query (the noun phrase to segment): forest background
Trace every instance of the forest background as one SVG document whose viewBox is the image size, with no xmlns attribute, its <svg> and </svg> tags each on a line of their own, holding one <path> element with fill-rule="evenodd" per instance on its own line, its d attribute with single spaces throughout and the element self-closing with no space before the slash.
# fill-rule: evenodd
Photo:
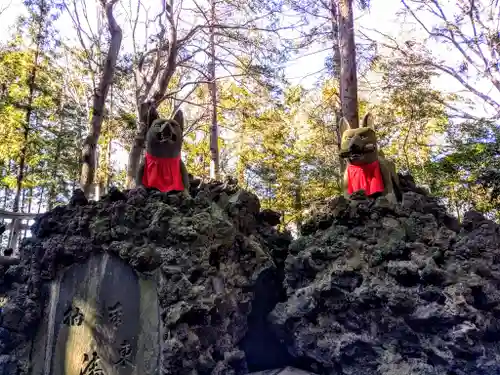
<svg viewBox="0 0 500 375">
<path fill-rule="evenodd" d="M 339 88 L 344 45 L 338 21 L 345 6 L 353 10 L 356 58 L 343 61 L 357 72 L 359 117 L 372 111 L 381 148 L 401 171 L 408 172 L 459 217 L 469 208 L 475 208 L 495 220 L 500 220 L 500 122 L 500 9 L 499 0 L 373 0 L 369 1 L 325 0 L 2 0 L 0 7 L 0 210 L 40 213 L 67 202 L 73 190 L 81 185 L 88 196 L 97 199 L 111 187 L 132 188 L 132 178 L 143 148 L 143 137 L 149 114 L 156 109 L 161 117 L 170 117 L 179 107 L 184 111 L 186 123 L 183 157 L 190 173 L 201 178 L 235 176 L 241 186 L 257 193 L 263 205 L 283 213 L 281 227 L 296 228 L 306 211 L 317 202 L 341 193 L 341 161 L 338 155 L 338 121 L 343 112 Z"/>
</svg>

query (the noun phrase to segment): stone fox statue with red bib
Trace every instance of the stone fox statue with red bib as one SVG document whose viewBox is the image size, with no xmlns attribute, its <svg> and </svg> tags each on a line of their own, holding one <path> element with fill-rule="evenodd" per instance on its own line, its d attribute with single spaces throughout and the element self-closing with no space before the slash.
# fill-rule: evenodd
<svg viewBox="0 0 500 375">
<path fill-rule="evenodd" d="M 351 129 L 349 123 L 343 117 L 340 122 L 340 131 L 342 132 L 341 149 L 340 157 L 347 159 L 348 163 L 344 176 L 344 194 L 347 198 L 356 191 L 363 190 L 367 196 L 378 195 L 385 195 L 389 201 L 396 202 L 399 194 L 399 179 L 394 164 L 384 158 L 377 146 L 377 139 L 376 134 L 373 128 L 373 117 L 369 112 L 363 119 L 361 127 L 356 129 Z"/>
<path fill-rule="evenodd" d="M 154 120 L 146 135 L 146 151 L 144 159 L 139 168 L 136 178 L 136 186 L 143 186 L 147 188 L 156 188 L 162 192 L 177 191 L 189 192 L 189 179 L 187 170 L 181 158 L 181 152 L 183 139 L 184 121 L 183 113 L 179 109 L 172 120 L 158 119 Z"/>
</svg>

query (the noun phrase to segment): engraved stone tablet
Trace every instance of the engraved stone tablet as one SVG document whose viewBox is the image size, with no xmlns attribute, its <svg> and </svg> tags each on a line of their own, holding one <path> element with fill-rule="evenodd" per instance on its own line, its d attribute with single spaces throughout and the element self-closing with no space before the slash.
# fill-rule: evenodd
<svg viewBox="0 0 500 375">
<path fill-rule="evenodd" d="M 133 269 L 118 258 L 105 254 L 92 256 L 85 264 L 76 264 L 63 271 L 55 281 L 48 285 L 48 294 L 42 321 L 33 344 L 32 375 L 127 375 L 160 374 L 160 314 L 155 280 L 148 280 L 137 274 Z"/>
</svg>

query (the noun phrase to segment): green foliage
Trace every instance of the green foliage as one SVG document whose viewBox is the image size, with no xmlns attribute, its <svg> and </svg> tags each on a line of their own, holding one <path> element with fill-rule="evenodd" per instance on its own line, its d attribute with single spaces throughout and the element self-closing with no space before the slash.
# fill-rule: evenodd
<svg viewBox="0 0 500 375">
<path fill-rule="evenodd" d="M 482 120 L 467 122 L 455 125 L 447 131 L 448 145 L 447 152 L 429 163 L 427 167 L 431 172 L 433 179 L 429 181 L 432 192 L 447 199 L 450 206 L 458 216 L 465 210 L 473 207 L 478 210 L 488 214 L 493 218 L 500 219 L 500 201 L 498 193 L 500 186 L 498 176 L 500 168 L 500 130 L 495 122 Z"/>
<path fill-rule="evenodd" d="M 221 90 L 222 123 L 233 131 L 231 138 L 233 146 L 233 169 L 237 176 L 241 185 L 252 190 L 261 197 L 262 205 L 281 212 L 283 216 L 283 224 L 299 223 L 305 209 L 313 202 L 340 192 L 337 160 L 335 146 L 335 134 L 321 123 L 312 119 L 304 109 L 308 100 L 308 94 L 301 86 L 293 86 L 286 89 L 282 97 L 275 97 L 273 93 L 261 87 L 252 87 L 252 91 L 234 83 L 230 83 Z"/>
<path fill-rule="evenodd" d="M 71 183 L 79 166 L 78 157 L 82 133 L 81 128 L 75 118 L 81 118 L 81 112 L 76 104 L 71 102 L 65 83 L 74 84 L 64 77 L 64 70 L 58 67 L 56 49 L 58 42 L 54 35 L 53 23 L 57 16 L 57 12 L 50 1 L 33 1 L 25 2 L 28 12 L 28 17 L 20 19 L 15 30 L 15 37 L 9 44 L 0 47 L 0 159 L 0 164 L 3 168 L 0 183 L 11 190 L 4 190 L 4 203 L 8 204 L 9 199 L 16 191 L 17 180 L 20 179 L 22 190 L 27 189 L 30 196 L 38 196 L 50 207 L 62 195 L 67 197 Z"/>
<path fill-rule="evenodd" d="M 318 46 L 329 49 L 335 45 L 330 3 L 305 0 L 270 1 L 254 0 L 249 2 L 224 0 L 217 5 L 215 17 L 218 25 L 229 23 L 231 27 L 219 27 L 216 34 L 219 142 L 221 172 L 236 176 L 242 186 L 255 192 L 262 199 L 262 206 L 282 212 L 282 225 L 299 224 L 305 212 L 314 202 L 342 193 L 338 146 L 339 88 L 336 79 L 322 77 L 313 90 L 289 84 L 283 78 L 284 68 L 293 55 Z M 54 23 L 61 11 L 61 2 L 30 0 L 25 2 L 28 15 L 17 22 L 11 42 L 0 47 L 0 198 L 8 207 L 16 188 L 21 158 L 24 158 L 22 189 L 27 201 L 40 202 L 42 210 L 67 201 L 79 178 L 81 145 L 87 131 L 94 85 L 99 77 L 105 40 L 93 40 L 89 32 L 88 50 L 67 47 L 60 39 Z M 368 111 L 373 112 L 380 144 L 386 156 L 393 160 L 399 169 L 409 171 L 421 185 L 425 185 L 459 217 L 467 208 L 474 207 L 500 220 L 500 136 L 497 122 L 483 120 L 451 121 L 449 105 L 461 100 L 462 93 L 447 96 L 435 89 L 436 68 L 429 65 L 428 52 L 407 43 L 396 56 L 380 56 L 372 44 L 360 40 L 357 66 L 382 74 L 375 93 L 376 101 L 358 100 L 360 119 Z M 182 62 L 169 82 L 168 97 L 158 109 L 162 117 L 169 117 L 178 100 L 189 94 L 182 108 L 186 115 L 186 129 L 183 156 L 190 174 L 208 178 L 210 166 L 210 98 L 206 83 L 206 62 L 204 58 L 209 42 L 208 28 L 202 28 L 180 47 L 179 58 Z M 143 55 L 145 70 L 154 68 L 156 53 L 126 50 L 121 55 L 107 102 L 99 143 L 98 166 L 95 182 L 105 186 L 125 187 L 125 160 L 117 160 L 117 144 L 125 154 L 130 150 L 137 127 L 137 92 L 135 68 Z M 280 15 L 284 9 L 294 11 L 303 26 L 284 22 Z M 145 49 L 169 44 L 155 37 L 145 43 Z M 356 1 L 360 9 L 370 5 L 368 1 Z M 208 9 L 208 3 L 194 13 L 204 14 Z M 327 68 L 333 72 L 333 59 L 327 58 Z M 282 27 L 291 30 L 286 36 L 276 30 Z M 234 76 L 229 79 L 219 79 L 228 72 Z M 191 84 L 198 79 L 202 79 L 202 85 Z M 239 19 L 238 27 L 232 24 L 233 19 Z"/>
<path fill-rule="evenodd" d="M 426 184 L 432 174 L 425 165 L 440 151 L 440 143 L 449 123 L 443 103 L 445 99 L 441 94 L 432 88 L 431 81 L 433 73 L 421 68 L 410 66 L 403 61 L 396 59 L 380 63 L 380 67 L 383 73 L 383 83 L 385 90 L 381 104 L 373 107 L 372 111 L 376 116 L 375 124 L 380 146 L 386 155 L 394 160 L 398 168 L 410 172 L 420 184 Z"/>
<path fill-rule="evenodd" d="M 188 170 L 192 175 L 204 178 L 208 178 L 210 174 L 210 162 L 211 158 L 210 149 L 210 123 L 203 123 L 196 130 L 185 135 L 183 149 L 184 161 Z M 221 137 L 218 142 L 219 150 L 223 150 L 228 146 Z M 221 157 L 221 166 L 224 166 L 224 161 Z"/>
</svg>

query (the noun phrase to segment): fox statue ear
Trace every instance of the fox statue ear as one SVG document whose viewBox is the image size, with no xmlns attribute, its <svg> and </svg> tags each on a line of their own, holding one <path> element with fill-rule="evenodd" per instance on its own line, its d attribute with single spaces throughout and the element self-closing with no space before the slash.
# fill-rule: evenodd
<svg viewBox="0 0 500 375">
<path fill-rule="evenodd" d="M 177 122 L 180 125 L 181 129 L 184 129 L 184 116 L 182 110 L 178 110 L 175 114 L 173 120 Z"/>
<path fill-rule="evenodd" d="M 339 128 L 341 137 L 342 135 L 345 131 L 352 129 L 350 127 L 350 126 L 349 122 L 343 117 L 342 117 L 339 122 Z"/>
<path fill-rule="evenodd" d="M 364 117 L 362 123 L 362 127 L 366 127 L 371 129 L 374 130 L 374 121 L 373 116 L 369 111 Z"/>
</svg>

